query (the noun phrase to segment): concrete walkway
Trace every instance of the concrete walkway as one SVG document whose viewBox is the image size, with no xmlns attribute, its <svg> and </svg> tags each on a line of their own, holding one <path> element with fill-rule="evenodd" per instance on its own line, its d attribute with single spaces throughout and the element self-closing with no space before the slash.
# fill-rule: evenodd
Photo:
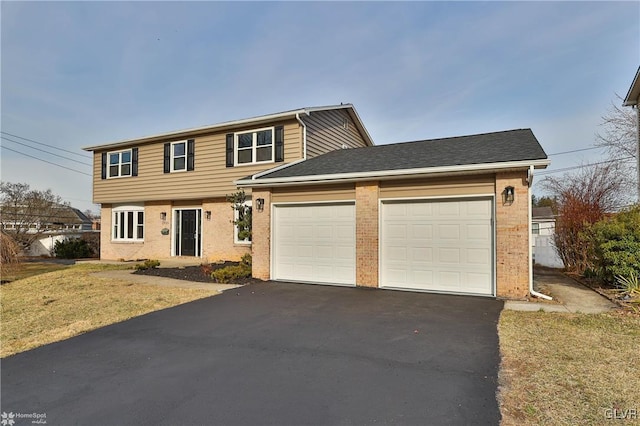
<svg viewBox="0 0 640 426">
<path fill-rule="evenodd" d="M 537 311 L 542 310 L 546 312 L 599 313 L 607 312 L 616 309 L 618 306 L 593 290 L 564 275 L 560 271 L 548 268 L 536 268 L 534 270 L 534 289 L 542 293 L 553 297 L 553 301 L 545 301 L 534 298 L 534 301 L 505 301 L 504 309 L 527 311 Z"/>
<path fill-rule="evenodd" d="M 198 282 L 168 278 L 133 274 L 134 270 L 112 270 L 108 271 L 103 271 L 92 274 L 98 277 L 104 278 L 122 280 L 142 284 L 156 285 L 172 287 L 190 288 L 197 289 L 214 290 L 220 293 L 227 290 L 239 287 L 239 285 L 231 284 L 223 284 Z"/>
</svg>

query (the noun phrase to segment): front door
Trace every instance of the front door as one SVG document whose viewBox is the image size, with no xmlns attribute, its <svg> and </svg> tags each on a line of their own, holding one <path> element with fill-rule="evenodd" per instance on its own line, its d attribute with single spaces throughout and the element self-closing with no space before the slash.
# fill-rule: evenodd
<svg viewBox="0 0 640 426">
<path fill-rule="evenodd" d="M 194 256 L 199 257 L 201 254 L 201 235 L 200 231 L 201 223 L 201 209 L 182 209 L 180 210 L 175 210 L 175 218 L 174 227 L 175 231 L 174 238 L 175 247 L 174 254 L 177 256 Z"/>
</svg>

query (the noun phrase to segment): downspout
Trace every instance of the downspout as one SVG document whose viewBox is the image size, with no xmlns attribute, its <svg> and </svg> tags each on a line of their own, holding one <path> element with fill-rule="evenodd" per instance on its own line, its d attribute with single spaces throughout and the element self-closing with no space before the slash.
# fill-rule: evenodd
<svg viewBox="0 0 640 426">
<path fill-rule="evenodd" d="M 529 275 L 529 291 L 531 295 L 540 298 L 547 300 L 553 300 L 552 297 L 538 292 L 534 290 L 533 273 L 533 265 L 532 258 L 533 260 L 532 233 L 532 204 L 531 189 L 533 182 L 534 166 L 530 164 L 527 182 L 528 184 L 528 215 L 529 255 L 528 259 Z"/>
<path fill-rule="evenodd" d="M 296 118 L 297 120 L 303 128 L 303 160 L 306 160 L 307 156 L 307 127 L 305 123 L 300 119 L 300 117 L 299 113 L 296 113 Z M 309 112 L 307 111 L 306 115 L 309 115 Z"/>
</svg>

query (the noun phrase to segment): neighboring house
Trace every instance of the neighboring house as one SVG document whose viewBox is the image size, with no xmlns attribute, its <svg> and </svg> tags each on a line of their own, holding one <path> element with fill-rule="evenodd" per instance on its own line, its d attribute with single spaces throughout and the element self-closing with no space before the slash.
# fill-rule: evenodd
<svg viewBox="0 0 640 426">
<path fill-rule="evenodd" d="M 531 196 L 530 189 L 535 169 L 548 167 L 549 160 L 531 130 L 525 129 L 441 139 L 375 146 L 351 104 L 330 107 L 308 108 L 200 128 L 84 148 L 94 152 L 94 202 L 102 204 L 102 257 L 106 259 L 166 258 L 172 256 L 193 256 L 207 260 L 236 259 L 250 251 L 253 256 L 253 276 L 262 279 L 517 298 L 528 295 L 532 281 L 530 232 Z M 241 188 L 252 194 L 253 241 L 238 241 L 232 222 L 234 213 L 225 197 Z"/>
<path fill-rule="evenodd" d="M 561 268 L 564 266 L 562 261 L 555 249 L 554 239 L 555 229 L 555 215 L 550 207 L 536 207 L 532 209 L 532 216 L 531 241 L 533 249 L 533 259 L 535 263 L 546 267 Z"/>
<path fill-rule="evenodd" d="M 78 209 L 64 205 L 55 208 L 54 213 L 50 216 L 39 218 L 38 222 L 28 223 L 11 221 L 11 213 L 6 214 L 2 221 L 2 228 L 10 234 L 17 231 L 18 227 L 30 234 L 41 233 L 40 237 L 24 248 L 24 254 L 30 256 L 52 256 L 54 246 L 57 241 L 63 241 L 69 238 L 80 238 L 84 232 L 91 232 L 92 228 L 92 220 Z"/>
<path fill-rule="evenodd" d="M 373 145 L 370 137 L 352 105 L 338 105 L 329 107 L 306 108 L 192 129 L 84 148 L 94 154 L 93 201 L 101 205 L 101 259 L 160 259 L 175 256 L 195 257 L 210 260 L 237 260 L 251 251 L 251 241 L 239 240 L 233 224 L 234 212 L 226 197 L 237 191 L 234 181 L 245 176 L 320 155 L 331 150 Z"/>
<path fill-rule="evenodd" d="M 636 153 L 637 167 L 638 178 L 637 187 L 637 195 L 639 203 L 640 201 L 640 68 L 639 66 L 633 81 L 623 102 L 623 106 L 630 106 L 636 109 L 637 119 L 636 118 L 637 128 L 637 149 Z"/>
<path fill-rule="evenodd" d="M 532 235 L 532 244 L 535 248 L 535 237 L 540 235 L 544 236 L 553 235 L 555 230 L 555 216 L 552 211 L 551 207 L 532 207 L 532 227 L 531 231 Z"/>
</svg>

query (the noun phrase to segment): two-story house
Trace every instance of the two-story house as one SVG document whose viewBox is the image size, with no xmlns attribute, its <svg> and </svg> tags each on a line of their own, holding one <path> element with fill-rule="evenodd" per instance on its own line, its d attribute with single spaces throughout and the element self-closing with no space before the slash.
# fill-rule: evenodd
<svg viewBox="0 0 640 426">
<path fill-rule="evenodd" d="M 94 157 L 93 202 L 101 204 L 101 259 L 160 259 L 175 256 L 189 256 L 210 260 L 236 260 L 251 250 L 250 241 L 240 240 L 233 224 L 234 212 L 226 197 L 238 190 L 233 181 L 276 167 L 302 161 L 332 150 L 374 145 L 352 104 L 300 109 L 179 131 L 87 147 Z M 247 189 L 248 199 L 252 190 Z"/>
<path fill-rule="evenodd" d="M 102 204 L 102 234 L 101 257 L 107 259 L 167 258 L 173 256 L 187 256 L 211 260 L 232 260 L 252 252 L 254 278 L 282 281 L 515 298 L 533 295 L 531 229 L 531 187 L 536 169 L 545 168 L 550 162 L 530 129 L 524 129 L 375 146 L 352 105 L 302 109 L 86 148 L 94 153 L 94 202 Z M 233 224 L 234 211 L 225 197 L 241 189 L 251 194 L 253 241 L 240 240 Z"/>
</svg>

